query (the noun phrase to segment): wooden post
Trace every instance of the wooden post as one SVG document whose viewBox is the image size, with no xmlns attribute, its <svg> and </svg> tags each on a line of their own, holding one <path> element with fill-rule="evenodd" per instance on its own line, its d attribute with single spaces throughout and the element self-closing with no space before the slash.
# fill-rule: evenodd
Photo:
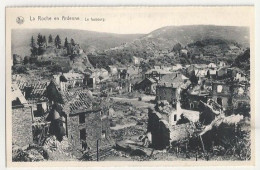
<svg viewBox="0 0 260 170">
<path fill-rule="evenodd" d="M 99 147 L 98 149 L 99 145 L 99 141 L 97 139 L 97 161 L 99 161 Z"/>
<path fill-rule="evenodd" d="M 201 142 L 204 154 L 205 154 L 205 149 L 202 137 L 203 136 L 199 135 Z"/>
</svg>

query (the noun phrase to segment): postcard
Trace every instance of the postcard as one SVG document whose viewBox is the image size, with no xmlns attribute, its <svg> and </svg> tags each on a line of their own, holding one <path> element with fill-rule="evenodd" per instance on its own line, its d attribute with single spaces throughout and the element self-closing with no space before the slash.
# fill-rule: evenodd
<svg viewBox="0 0 260 170">
<path fill-rule="evenodd" d="M 112 167 L 127 166 L 255 166 L 255 138 L 254 59 L 254 6 L 233 6 L 197 7 L 187 6 L 185 7 L 24 7 L 6 7 L 6 150 L 8 167 L 35 167 L 70 166 L 74 167 L 93 166 Z"/>
</svg>

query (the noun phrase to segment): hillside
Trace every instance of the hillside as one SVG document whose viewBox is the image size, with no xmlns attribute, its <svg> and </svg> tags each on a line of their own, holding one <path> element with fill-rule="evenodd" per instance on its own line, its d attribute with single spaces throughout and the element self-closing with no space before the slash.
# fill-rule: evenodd
<svg viewBox="0 0 260 170">
<path fill-rule="evenodd" d="M 186 48 L 197 55 L 197 52 L 205 52 L 206 55 L 212 55 L 217 51 L 220 55 L 225 56 L 225 53 L 233 53 L 233 48 L 244 48 L 249 47 L 249 29 L 246 27 L 224 26 L 200 25 L 194 26 L 170 26 L 161 28 L 154 31 L 148 34 L 133 41 L 117 47 L 105 51 L 106 55 L 113 57 L 118 61 L 123 60 L 123 64 L 129 61 L 131 56 L 135 56 L 140 57 L 146 59 L 156 58 L 160 58 L 160 61 L 164 57 L 172 57 L 169 60 L 180 62 L 181 57 L 179 58 L 174 58 L 172 52 L 174 45 L 181 44 L 182 48 Z"/>
<path fill-rule="evenodd" d="M 56 35 L 59 35 L 61 39 L 63 45 L 64 41 L 65 37 L 67 37 L 69 41 L 72 38 L 78 43 L 80 44 L 82 49 L 83 49 L 87 52 L 100 51 L 118 46 L 119 46 L 124 43 L 130 42 L 139 37 L 144 36 L 141 34 L 122 34 L 104 33 L 91 31 L 81 30 L 59 29 L 25 29 L 19 30 L 21 29 L 15 29 L 17 30 L 12 30 L 12 54 L 17 54 L 22 56 L 29 55 L 30 53 L 30 46 L 29 48 L 30 40 L 31 36 L 37 37 L 38 33 L 40 33 L 48 38 L 48 37 L 51 33 L 54 39 Z"/>
</svg>

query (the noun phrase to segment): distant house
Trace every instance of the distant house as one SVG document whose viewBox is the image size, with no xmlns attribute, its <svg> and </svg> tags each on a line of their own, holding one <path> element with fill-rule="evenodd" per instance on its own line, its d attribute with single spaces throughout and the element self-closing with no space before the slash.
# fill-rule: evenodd
<svg viewBox="0 0 260 170">
<path fill-rule="evenodd" d="M 181 64 L 177 64 L 173 66 L 172 66 L 170 70 L 171 71 L 175 71 L 179 70 L 183 68 Z"/>
<path fill-rule="evenodd" d="M 150 69 L 152 70 L 148 70 L 145 74 L 145 78 L 154 78 L 161 79 L 162 77 L 163 76 L 169 74 L 173 73 L 172 72 L 161 69 Z"/>
<path fill-rule="evenodd" d="M 130 75 L 127 69 L 128 68 L 118 68 L 118 78 L 121 79 L 125 80 L 130 78 Z"/>
<path fill-rule="evenodd" d="M 132 58 L 134 65 L 139 65 L 140 63 L 140 59 L 138 57 L 134 56 Z"/>
<path fill-rule="evenodd" d="M 62 91 L 67 91 L 69 89 L 76 87 L 82 87 L 83 85 L 83 81 L 85 77 L 84 75 L 79 73 L 70 72 L 68 73 L 64 73 L 56 75 L 53 75 L 53 77 L 55 81 L 59 86 L 59 87 L 61 90 Z"/>
<path fill-rule="evenodd" d="M 227 75 L 235 80 L 239 81 L 239 82 L 243 81 L 247 81 L 246 74 L 244 74 L 244 73 L 241 69 L 234 67 L 230 67 L 232 68 L 228 68 L 227 71 Z"/>
<path fill-rule="evenodd" d="M 156 92 L 156 88 L 158 80 L 155 78 L 146 78 L 140 82 L 139 83 L 135 85 L 135 89 L 144 91 L 147 94 L 155 94 Z"/>
<path fill-rule="evenodd" d="M 225 67 L 227 66 L 224 67 L 220 67 L 217 71 L 217 76 L 218 78 L 222 78 L 227 76 L 228 68 L 230 67 Z"/>
<path fill-rule="evenodd" d="M 209 69 L 207 72 L 207 78 L 213 79 L 211 78 L 216 79 L 217 77 L 217 70 L 215 69 Z"/>
<path fill-rule="evenodd" d="M 203 74 L 204 72 L 205 74 L 204 74 L 205 76 L 206 74 L 208 68 L 208 65 L 204 64 L 191 64 L 193 65 L 189 65 L 186 69 L 187 74 L 190 75 L 192 75 L 195 71 L 196 76 L 198 74 L 204 75 Z"/>
<path fill-rule="evenodd" d="M 223 61 L 219 61 L 218 63 L 218 67 L 223 67 L 227 66 L 227 63 Z"/>
<path fill-rule="evenodd" d="M 210 63 L 209 65 L 208 63 L 208 68 L 212 69 L 216 69 L 217 67 L 218 66 L 214 63 Z"/>
<path fill-rule="evenodd" d="M 232 104 L 232 85 L 226 82 L 222 81 L 217 81 L 212 83 L 212 99 L 215 101 L 226 110 L 227 109 L 229 109 Z"/>
<path fill-rule="evenodd" d="M 207 88 L 203 85 L 197 85 L 187 90 L 187 94 L 185 98 L 183 100 L 182 98 L 183 105 L 184 107 L 193 110 L 197 110 L 198 112 L 200 105 L 200 101 L 202 101 L 206 103 L 209 98 L 211 98 L 210 93 L 211 90 Z"/>
<path fill-rule="evenodd" d="M 116 75 L 118 72 L 117 67 L 112 65 L 109 65 L 108 68 L 108 72 L 112 75 Z"/>
</svg>

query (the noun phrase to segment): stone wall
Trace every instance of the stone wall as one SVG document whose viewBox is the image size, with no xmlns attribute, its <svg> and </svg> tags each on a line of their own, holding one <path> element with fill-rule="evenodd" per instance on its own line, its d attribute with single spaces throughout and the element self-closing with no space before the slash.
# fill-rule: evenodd
<svg viewBox="0 0 260 170">
<path fill-rule="evenodd" d="M 110 134 L 110 126 L 109 121 L 107 116 L 102 116 L 102 125 L 99 111 L 95 112 L 91 112 L 79 113 L 81 114 L 85 114 L 85 123 L 79 123 L 79 114 L 74 115 L 70 115 L 68 119 L 68 137 L 70 140 L 73 146 L 78 149 L 82 149 L 82 146 L 80 138 L 80 130 L 86 129 L 86 141 L 88 145 L 91 149 L 95 149 L 96 147 L 97 140 L 99 139 L 99 146 L 107 145 L 108 143 L 107 138 L 109 138 Z M 103 132 L 103 136 L 105 136 L 106 137 L 101 139 L 102 130 Z"/>
<path fill-rule="evenodd" d="M 24 107 L 26 108 L 13 109 L 12 112 L 12 143 L 21 147 L 33 143 L 32 125 L 32 121 L 31 110 L 29 107 Z"/>
</svg>

